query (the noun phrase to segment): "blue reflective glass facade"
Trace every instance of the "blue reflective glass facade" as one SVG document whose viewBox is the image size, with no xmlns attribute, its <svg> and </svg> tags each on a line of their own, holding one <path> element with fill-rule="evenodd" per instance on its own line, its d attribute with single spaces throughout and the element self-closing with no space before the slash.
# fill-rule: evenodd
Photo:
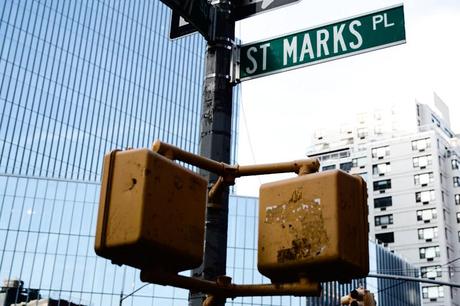
<svg viewBox="0 0 460 306">
<path fill-rule="evenodd" d="M 395 306 L 402 305 L 421 305 L 421 299 L 420 284 L 418 283 L 398 280 L 380 279 L 374 279 L 372 285 L 378 289 L 374 291 L 378 294 L 379 305 Z M 378 245 L 371 245 L 370 253 L 375 259 L 374 265 L 376 269 L 376 273 L 398 275 L 416 277 L 420 277 L 420 273 L 419 269 L 412 265 L 411 265 L 406 261 Z"/>
<path fill-rule="evenodd" d="M 170 11 L 158 0 L 132 1 L 77 1 L 37 0 L 31 1 L 5 0 L 0 3 L 0 97 L 0 171 L 4 173 L 95 181 L 100 181 L 101 155 L 116 147 L 147 147 L 157 138 L 193 152 L 197 152 L 199 137 L 199 117 L 203 81 L 205 41 L 195 34 L 173 42 L 168 39 Z"/>
</svg>

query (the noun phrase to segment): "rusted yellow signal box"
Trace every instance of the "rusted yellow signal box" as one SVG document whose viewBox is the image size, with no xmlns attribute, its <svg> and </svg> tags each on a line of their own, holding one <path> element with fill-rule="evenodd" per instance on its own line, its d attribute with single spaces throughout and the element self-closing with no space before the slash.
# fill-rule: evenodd
<svg viewBox="0 0 460 306">
<path fill-rule="evenodd" d="M 124 264 L 140 269 L 176 272 L 200 266 L 203 257 L 204 233 L 204 220 L 207 197 L 207 181 L 199 175 L 148 149 L 137 149 L 124 151 L 115 151 L 105 156 L 95 246 L 96 253 L 118 264 Z"/>
<path fill-rule="evenodd" d="M 269 278 L 274 282 L 284 282 L 295 281 L 304 276 L 317 281 L 331 281 L 338 280 L 347 281 L 352 279 L 366 276 L 368 272 L 368 223 L 367 194 L 365 181 L 360 176 L 353 176 L 338 170 L 298 176 L 299 177 L 261 185 L 260 192 L 259 229 L 258 252 L 258 268 L 261 273 Z"/>
</svg>

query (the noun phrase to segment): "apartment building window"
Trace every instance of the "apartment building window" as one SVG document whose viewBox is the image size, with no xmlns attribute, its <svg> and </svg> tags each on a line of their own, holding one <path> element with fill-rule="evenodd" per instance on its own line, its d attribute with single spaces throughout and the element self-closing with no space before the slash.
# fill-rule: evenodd
<svg viewBox="0 0 460 306">
<path fill-rule="evenodd" d="M 424 204 L 429 204 L 430 201 L 434 201 L 435 199 L 435 191 L 433 190 L 427 190 L 425 191 L 416 192 L 415 194 L 416 200 L 417 203 L 421 202 Z"/>
<path fill-rule="evenodd" d="M 391 171 L 391 167 L 389 162 L 385 163 L 382 163 L 373 165 L 373 174 L 376 175 L 382 176 L 390 172 Z"/>
<path fill-rule="evenodd" d="M 383 159 L 385 157 L 390 155 L 390 151 L 389 146 L 381 146 L 383 147 L 372 148 L 371 153 L 373 158 Z"/>
<path fill-rule="evenodd" d="M 344 171 L 349 172 L 351 170 L 352 166 L 352 162 L 347 162 L 345 163 L 341 163 L 340 165 L 340 169 Z"/>
<path fill-rule="evenodd" d="M 436 238 L 438 237 L 438 228 L 436 227 L 431 227 L 427 228 L 424 228 L 418 229 L 418 238 L 421 240 L 426 240 Z"/>
<path fill-rule="evenodd" d="M 441 124 L 438 118 L 437 118 L 432 115 L 432 119 L 431 117 L 432 123 L 435 123 L 439 128 L 441 125 Z"/>
<path fill-rule="evenodd" d="M 419 248 L 419 253 L 420 259 L 433 259 L 436 257 L 440 257 L 440 250 L 439 246 L 433 246 L 429 247 L 425 247 Z"/>
<path fill-rule="evenodd" d="M 429 266 L 421 267 L 420 270 L 422 279 L 423 278 L 432 278 L 441 277 L 442 275 L 442 269 L 440 265 L 436 265 L 438 266 Z"/>
<path fill-rule="evenodd" d="M 417 185 L 425 186 L 434 181 L 434 175 L 431 171 L 430 173 L 426 173 L 418 174 L 414 175 L 414 184 Z"/>
<path fill-rule="evenodd" d="M 451 161 L 452 169 L 454 170 L 458 170 L 459 168 L 459 163 L 457 159 L 452 159 Z"/>
<path fill-rule="evenodd" d="M 432 156 L 430 155 L 427 155 L 423 156 L 413 157 L 413 167 L 415 168 L 419 168 L 423 169 L 432 164 Z"/>
<path fill-rule="evenodd" d="M 352 159 L 352 167 L 356 167 L 363 168 L 366 166 L 367 161 L 366 157 L 358 157 L 360 158 L 356 158 Z"/>
<path fill-rule="evenodd" d="M 458 212 L 457 211 L 456 216 L 457 223 L 460 223 L 460 212 Z"/>
<path fill-rule="evenodd" d="M 456 269 L 450 266 L 449 265 L 448 270 L 449 275 L 451 278 L 454 277 L 456 270 Z M 453 293 L 451 289 L 451 297 L 453 300 Z"/>
<path fill-rule="evenodd" d="M 357 136 L 361 139 L 365 139 L 368 135 L 368 133 L 367 128 L 358 128 L 357 131 Z"/>
<path fill-rule="evenodd" d="M 443 298 L 444 296 L 444 291 L 442 286 L 432 286 L 428 287 L 423 287 L 422 290 L 422 295 L 424 299 L 432 299 Z"/>
<path fill-rule="evenodd" d="M 446 247 L 447 259 L 453 258 L 452 257 L 452 249 L 448 246 Z"/>
<path fill-rule="evenodd" d="M 460 194 L 455 194 L 454 196 L 455 200 L 455 204 L 458 205 L 460 205 Z"/>
<path fill-rule="evenodd" d="M 417 210 L 416 215 L 417 213 L 417 219 L 418 221 L 422 221 L 429 222 L 430 220 L 437 219 L 437 212 L 435 208 L 429 208 L 431 209 Z"/>
<path fill-rule="evenodd" d="M 326 165 L 328 166 L 323 166 L 322 169 L 324 171 L 328 170 L 332 170 L 336 168 L 336 166 L 334 165 Z"/>
<path fill-rule="evenodd" d="M 458 240 L 460 243 L 460 231 L 458 231 Z"/>
<path fill-rule="evenodd" d="M 374 181 L 373 183 L 373 187 L 375 191 L 378 190 L 383 190 L 391 188 L 391 179 L 385 179 L 387 180 Z"/>
<path fill-rule="evenodd" d="M 374 199 L 374 208 L 383 208 L 387 207 L 392 206 L 392 197 L 390 196 L 387 197 L 377 198 Z"/>
<path fill-rule="evenodd" d="M 443 130 L 449 138 L 453 138 L 454 136 L 455 135 L 446 128 L 443 129 Z"/>
<path fill-rule="evenodd" d="M 425 139 L 421 139 L 412 141 L 412 150 L 422 152 L 429 148 L 431 143 L 430 140 L 430 138 L 423 138 Z"/>
<path fill-rule="evenodd" d="M 455 176 L 454 178 L 453 176 L 453 186 L 456 187 L 460 187 L 460 177 Z"/>
<path fill-rule="evenodd" d="M 319 156 L 315 156 L 322 161 L 333 160 L 340 158 L 345 158 L 350 156 L 350 154 L 349 150 L 345 151 L 342 151 L 338 153 L 332 153 L 326 154 Z"/>
<path fill-rule="evenodd" d="M 376 239 L 377 240 L 381 242 L 386 244 L 390 243 L 394 243 L 394 234 L 393 232 L 389 232 L 387 233 L 380 233 L 375 235 Z"/>
<path fill-rule="evenodd" d="M 388 215 L 375 216 L 375 225 L 378 226 L 383 226 L 393 224 L 393 216 L 392 214 L 388 214 Z"/>
</svg>

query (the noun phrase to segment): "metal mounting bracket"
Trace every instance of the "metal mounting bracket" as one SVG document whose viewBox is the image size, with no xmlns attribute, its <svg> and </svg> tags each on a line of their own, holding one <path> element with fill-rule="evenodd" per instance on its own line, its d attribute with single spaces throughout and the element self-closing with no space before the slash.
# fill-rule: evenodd
<svg viewBox="0 0 460 306">
<path fill-rule="evenodd" d="M 241 49 L 240 45 L 239 45 L 234 44 L 232 48 L 232 55 L 230 65 L 231 65 L 230 70 L 230 80 L 231 84 L 236 85 L 240 83 L 240 49 Z"/>
</svg>

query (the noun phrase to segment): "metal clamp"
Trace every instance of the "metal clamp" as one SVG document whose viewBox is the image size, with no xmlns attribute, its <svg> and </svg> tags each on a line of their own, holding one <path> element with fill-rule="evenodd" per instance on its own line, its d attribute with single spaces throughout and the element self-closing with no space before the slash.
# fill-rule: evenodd
<svg viewBox="0 0 460 306">
<path fill-rule="evenodd" d="M 218 47 L 216 48 L 224 48 L 228 50 L 231 50 L 233 46 L 233 43 L 223 40 L 214 40 L 212 43 L 211 41 L 207 47 L 207 51 L 208 50 Z"/>
<path fill-rule="evenodd" d="M 221 74 L 214 73 L 210 74 L 207 74 L 205 77 L 205 79 L 214 78 L 224 78 L 229 80 L 231 79 L 231 75 Z"/>
<path fill-rule="evenodd" d="M 232 49 L 232 55 L 230 63 L 230 82 L 234 85 L 235 85 L 241 82 L 240 77 L 240 66 L 241 68 L 240 58 L 241 46 L 239 45 L 234 45 Z"/>
</svg>

